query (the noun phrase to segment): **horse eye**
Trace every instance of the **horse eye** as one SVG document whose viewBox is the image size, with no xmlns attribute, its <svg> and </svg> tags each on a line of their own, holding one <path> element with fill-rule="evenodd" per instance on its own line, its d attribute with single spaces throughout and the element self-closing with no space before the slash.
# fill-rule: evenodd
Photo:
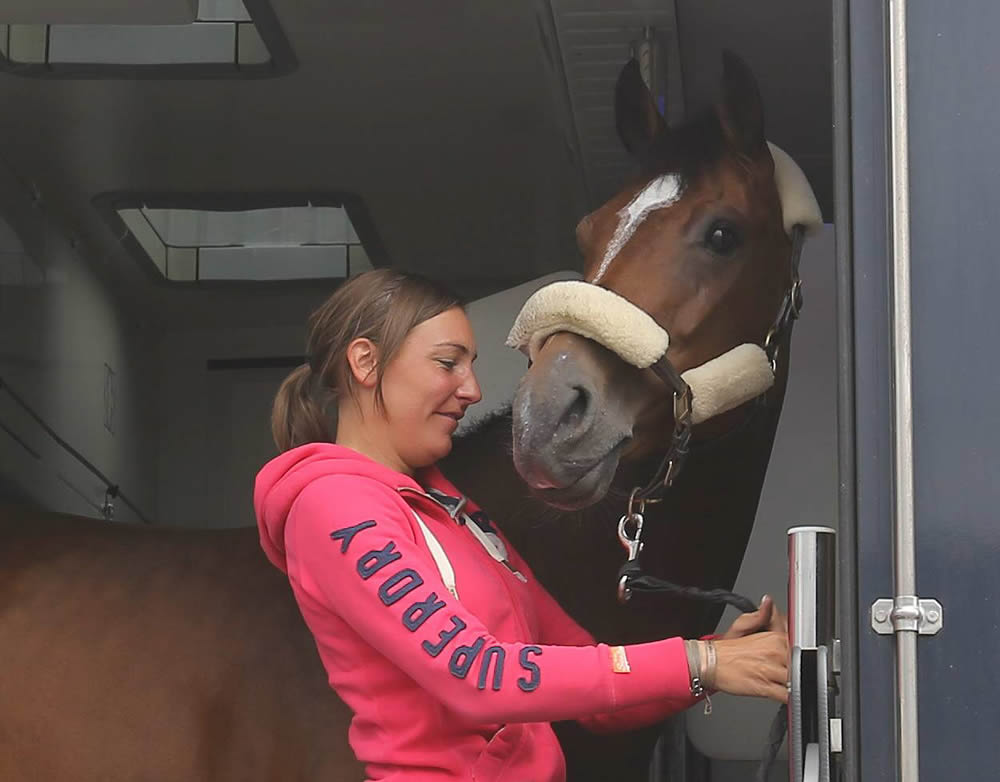
<svg viewBox="0 0 1000 782">
<path fill-rule="evenodd" d="M 705 235 L 705 245 L 714 253 L 720 255 L 729 255 L 740 245 L 741 241 L 740 233 L 731 225 L 720 221 L 712 224 Z"/>
</svg>

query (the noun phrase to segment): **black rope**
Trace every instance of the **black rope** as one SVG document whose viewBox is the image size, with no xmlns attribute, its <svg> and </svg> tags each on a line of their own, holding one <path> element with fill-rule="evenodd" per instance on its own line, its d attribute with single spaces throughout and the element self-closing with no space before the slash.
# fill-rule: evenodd
<svg viewBox="0 0 1000 782">
<path fill-rule="evenodd" d="M 698 600 L 719 605 L 729 605 L 744 613 L 751 613 L 758 610 L 758 606 L 744 596 L 722 589 L 705 589 L 689 586 L 679 585 L 669 581 L 642 573 L 638 560 L 626 561 L 619 571 L 618 580 L 625 578 L 627 587 L 634 592 L 657 593 Z M 787 733 L 787 706 L 782 704 L 773 718 L 768 734 L 767 742 L 754 778 L 755 782 L 767 782 L 770 770 Z"/>
<path fill-rule="evenodd" d="M 664 593 L 676 596 L 700 600 L 711 603 L 730 605 L 743 613 L 752 613 L 759 607 L 745 597 L 722 589 L 705 589 L 680 585 L 642 573 L 639 560 L 632 560 L 625 563 L 619 571 L 618 578 L 627 577 L 627 585 L 633 592 Z"/>
</svg>

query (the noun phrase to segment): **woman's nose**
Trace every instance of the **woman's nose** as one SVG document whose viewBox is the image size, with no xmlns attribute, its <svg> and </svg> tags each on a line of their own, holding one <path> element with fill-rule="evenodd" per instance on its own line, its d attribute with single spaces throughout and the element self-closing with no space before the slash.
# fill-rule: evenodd
<svg viewBox="0 0 1000 782">
<path fill-rule="evenodd" d="M 464 400 L 468 401 L 469 404 L 474 404 L 480 401 L 482 397 L 482 393 L 476 376 L 474 372 L 470 372 L 458 390 L 458 395 Z"/>
</svg>

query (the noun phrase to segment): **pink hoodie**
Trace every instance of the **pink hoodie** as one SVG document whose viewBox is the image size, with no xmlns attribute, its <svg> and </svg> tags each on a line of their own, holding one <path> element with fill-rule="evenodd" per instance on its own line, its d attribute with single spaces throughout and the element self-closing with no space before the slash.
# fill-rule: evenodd
<svg viewBox="0 0 1000 782">
<path fill-rule="evenodd" d="M 456 508 L 461 493 L 434 467 L 411 479 L 343 446 L 315 443 L 291 450 L 270 461 L 257 476 L 254 498 L 262 545 L 271 562 L 287 574 L 304 618 L 314 637 L 332 687 L 354 711 L 349 740 L 371 779 L 416 782 L 452 780 L 553 782 L 566 779 L 564 758 L 549 721 L 574 719 L 598 731 L 626 730 L 655 722 L 694 703 L 682 639 L 612 648 L 596 642 L 559 607 L 481 511 L 470 503 Z M 454 597 L 445 582 L 455 583 Z"/>
</svg>

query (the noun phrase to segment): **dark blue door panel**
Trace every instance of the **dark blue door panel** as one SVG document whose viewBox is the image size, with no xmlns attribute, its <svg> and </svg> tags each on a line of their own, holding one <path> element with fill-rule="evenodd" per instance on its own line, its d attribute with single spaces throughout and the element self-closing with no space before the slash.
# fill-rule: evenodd
<svg viewBox="0 0 1000 782">
<path fill-rule="evenodd" d="M 922 780 L 989 780 L 1000 776 L 1000 498 L 1000 305 L 1000 47 L 996 45 L 1000 8 L 996 0 L 963 0 L 960 4 L 910 0 L 908 25 L 913 336 L 913 367 L 917 590 L 920 597 L 939 599 L 944 608 L 944 630 L 937 636 L 920 638 L 918 656 L 921 775 Z M 868 626 L 868 610 L 874 598 L 891 596 L 891 355 L 889 345 L 889 283 L 886 161 L 885 4 L 850 1 L 851 139 L 857 496 L 858 694 L 860 705 L 860 767 L 862 780 L 890 780 L 896 777 L 894 710 L 894 643 L 891 637 L 874 635 Z"/>
<path fill-rule="evenodd" d="M 966 0 L 956 3 L 911 1 L 909 23 L 910 134 L 911 172 L 915 490 L 918 592 L 944 604 L 944 629 L 937 637 L 921 639 L 919 657 L 921 771 L 924 780 L 995 779 L 1000 775 L 1000 386 L 1000 241 L 1000 46 L 1000 4 L 993 0 Z"/>
</svg>

